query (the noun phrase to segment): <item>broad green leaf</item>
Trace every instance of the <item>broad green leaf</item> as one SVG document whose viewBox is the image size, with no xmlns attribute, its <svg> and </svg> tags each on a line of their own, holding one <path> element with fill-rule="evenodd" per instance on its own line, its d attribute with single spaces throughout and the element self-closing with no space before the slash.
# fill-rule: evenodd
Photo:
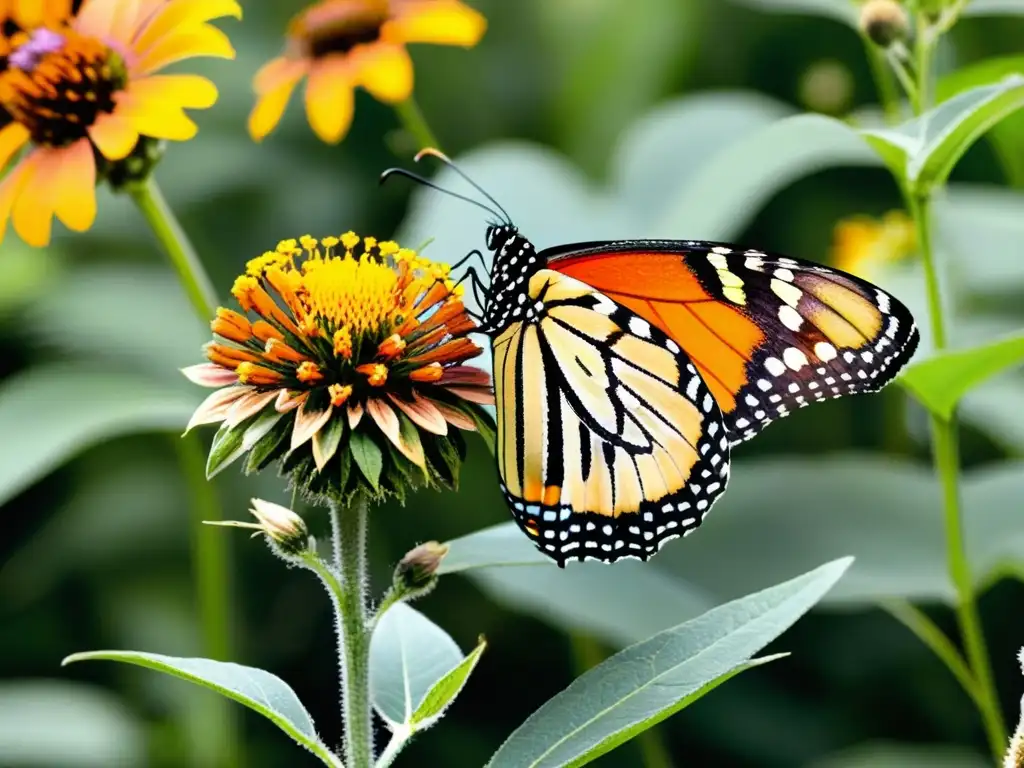
<svg viewBox="0 0 1024 768">
<path fill-rule="evenodd" d="M 144 724 L 116 698 L 107 692 L 79 683 L 37 680 L 5 681 L 0 686 L 0 764 L 14 768 L 108 768 L 112 766 L 146 765 L 147 760 L 146 730 Z"/>
<path fill-rule="evenodd" d="M 0 433 L 6 437 L 0 444 L 0 466 L 4 467 L 0 482 L 0 503 L 5 502 L 51 471 L 97 442 L 125 434 L 153 431 L 181 431 L 202 395 L 156 384 L 144 377 L 75 364 L 52 364 L 29 369 L 8 378 L 0 386 Z"/>
<path fill-rule="evenodd" d="M 434 687 L 464 662 L 463 654 L 449 635 L 420 612 L 403 602 L 391 606 L 379 619 L 371 639 L 370 652 L 370 691 L 372 704 L 389 726 L 410 725 Z"/>
<path fill-rule="evenodd" d="M 742 670 L 759 650 L 776 638 L 808 610 L 840 579 L 852 560 L 845 557 L 791 580 L 716 608 L 699 617 L 625 649 L 575 680 L 567 689 L 546 703 L 509 737 L 488 764 L 489 768 L 547 768 L 584 765 L 698 699 L 725 678 Z"/>
<path fill-rule="evenodd" d="M 860 140 L 857 133 L 843 122 L 820 115 L 802 114 L 777 121 L 749 135 L 713 156 L 685 178 L 645 237 L 723 240 L 731 239 L 744 229 L 758 212 L 778 191 L 799 178 L 825 168 L 843 165 L 878 165 L 878 158 Z"/>
<path fill-rule="evenodd" d="M 383 466 L 383 453 L 377 444 L 367 435 L 363 432 L 357 430 L 352 432 L 349 443 L 350 451 L 352 458 L 362 474 L 370 483 L 375 490 L 379 488 L 379 481 Z"/>
<path fill-rule="evenodd" d="M 437 573 L 441 575 L 479 568 L 496 566 L 551 565 L 551 560 L 542 554 L 514 523 L 510 522 L 484 529 L 448 542 L 449 551 L 442 561 Z"/>
<path fill-rule="evenodd" d="M 624 561 L 611 566 L 601 563 L 570 563 L 563 571 L 552 566 L 531 568 L 513 567 L 488 568 L 472 571 L 469 575 L 497 601 L 509 607 L 541 618 L 566 631 L 580 631 L 600 639 L 615 647 L 624 647 L 702 613 L 716 605 L 716 599 L 704 590 L 663 571 L 635 561 Z M 518 529 L 514 532 L 525 541 L 525 536 Z"/>
<path fill-rule="evenodd" d="M 735 3 L 771 13 L 787 13 L 811 15 L 831 18 L 856 28 L 858 20 L 858 6 L 850 0 L 733 0 Z"/>
<path fill-rule="evenodd" d="M 972 349 L 945 352 L 913 365 L 903 372 L 900 381 L 914 396 L 934 414 L 946 420 L 950 419 L 958 402 L 965 394 L 996 374 L 1024 363 L 1024 336 L 1015 336 Z"/>
<path fill-rule="evenodd" d="M 100 660 L 118 661 L 151 669 L 197 684 L 238 702 L 267 718 L 329 766 L 340 767 L 342 763 L 318 737 L 312 719 L 291 688 L 277 676 L 263 670 L 231 663 L 199 658 L 177 658 L 157 654 L 128 651 L 96 651 L 74 654 L 64 659 L 62 666 L 79 661 Z"/>
<path fill-rule="evenodd" d="M 899 153 L 903 161 L 902 174 L 915 189 L 926 189 L 943 184 L 956 163 L 976 140 L 1001 120 L 1024 105 L 1024 75 L 1011 75 L 997 83 L 964 91 L 922 115 L 892 129 L 867 129 L 860 131 L 865 138 L 889 160 L 893 153 Z"/>
<path fill-rule="evenodd" d="M 813 763 L 809 768 L 990 768 L 991 761 L 974 752 L 964 749 L 947 745 L 925 745 L 878 742 L 860 745 Z"/>
<path fill-rule="evenodd" d="M 438 680 L 428 691 L 413 713 L 410 723 L 414 730 L 423 730 L 437 721 L 462 690 L 476 666 L 487 644 L 482 637 L 477 646 L 455 667 Z"/>
</svg>

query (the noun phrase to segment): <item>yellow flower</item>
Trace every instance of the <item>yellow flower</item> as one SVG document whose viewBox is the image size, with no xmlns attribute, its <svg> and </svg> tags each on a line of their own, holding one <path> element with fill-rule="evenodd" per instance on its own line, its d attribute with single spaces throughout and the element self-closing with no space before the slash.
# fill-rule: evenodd
<svg viewBox="0 0 1024 768">
<path fill-rule="evenodd" d="M 489 419 L 478 406 L 494 403 L 488 373 L 463 364 L 483 351 L 466 336 L 475 328 L 445 268 L 396 245 L 347 233 L 339 237 L 289 239 L 248 263 L 246 273 L 235 281 L 232 293 L 248 316 L 221 307 L 211 325 L 216 338 L 204 348 L 209 362 L 185 369 L 184 374 L 195 383 L 218 389 L 197 409 L 187 428 L 206 423 L 223 424 L 211 451 L 210 472 L 222 469 L 218 445 L 249 446 L 249 471 L 261 469 L 279 457 L 296 484 L 313 494 L 400 493 L 413 467 L 418 467 L 428 483 L 439 480 L 451 486 L 464 446 L 457 430 L 472 431 Z M 359 462 L 376 450 L 377 470 L 390 486 Z M 242 453 L 225 449 L 224 456 L 237 459 Z M 354 460 L 361 471 L 349 471 Z"/>
<path fill-rule="evenodd" d="M 305 95 L 306 112 L 311 127 L 324 142 L 337 143 L 346 135 L 354 113 L 354 88 L 359 85 L 383 103 L 398 103 L 410 97 L 413 86 L 413 66 L 405 45 L 415 42 L 471 47 L 481 39 L 487 24 L 483 16 L 458 0 L 320 0 L 294 17 L 288 27 L 286 52 L 266 64 L 257 74 L 254 83 L 257 100 L 249 119 L 249 132 L 259 142 L 277 126 L 294 88 L 303 77 L 308 77 Z"/>
<path fill-rule="evenodd" d="M 0 0 L 0 25 L 9 25 L 15 29 L 29 30 L 42 26 L 56 26 L 67 22 L 80 8 L 83 0 Z M 4 29 L 5 34 L 10 34 L 10 30 Z"/>
<path fill-rule="evenodd" d="M 862 277 L 870 278 L 874 270 L 886 263 L 901 260 L 913 254 L 917 247 L 916 233 L 913 221 L 901 209 L 887 213 L 880 221 L 864 215 L 842 220 L 836 226 L 833 233 L 832 262 L 837 268 Z"/>
<path fill-rule="evenodd" d="M 6 69 L 0 71 L 0 105 L 14 120 L 0 130 L 0 169 L 28 145 L 31 149 L 0 183 L 0 241 L 10 217 L 17 232 L 26 242 L 39 247 L 49 242 L 53 215 L 75 232 L 91 227 L 96 211 L 97 162 L 120 161 L 133 152 L 141 137 L 185 141 L 196 134 L 196 125 L 183 113 L 185 108 L 207 108 L 217 100 L 216 87 L 206 78 L 188 74 L 159 75 L 155 73 L 172 63 L 199 56 L 234 57 L 234 52 L 226 36 L 207 22 L 213 19 L 242 13 L 236 0 L 85 0 L 77 16 L 66 26 L 42 27 L 16 33 L 11 39 Z"/>
</svg>

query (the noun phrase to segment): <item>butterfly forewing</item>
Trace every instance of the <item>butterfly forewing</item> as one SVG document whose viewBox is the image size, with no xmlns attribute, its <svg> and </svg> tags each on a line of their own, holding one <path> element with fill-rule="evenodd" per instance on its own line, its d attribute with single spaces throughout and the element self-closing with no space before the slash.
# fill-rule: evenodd
<svg viewBox="0 0 1024 768">
<path fill-rule="evenodd" d="M 590 557 L 608 562 L 630 556 L 647 559 L 666 541 L 695 529 L 726 486 L 729 468 L 729 443 L 718 404 L 684 350 L 657 327 L 584 283 L 550 270 L 540 270 L 531 276 L 527 289 L 529 316 L 508 326 L 494 339 L 494 365 L 498 418 L 498 463 L 504 490 L 517 523 L 547 555 L 559 562 Z"/>
<path fill-rule="evenodd" d="M 849 394 L 876 391 L 891 380 L 914 353 L 919 335 L 909 310 L 890 294 L 857 277 L 813 263 L 720 244 L 695 241 L 629 241 L 613 243 L 589 243 L 546 250 L 539 255 L 552 269 L 582 281 L 660 329 L 686 352 L 710 389 L 722 411 L 732 444 L 751 438 L 772 421 L 813 402 Z"/>
</svg>

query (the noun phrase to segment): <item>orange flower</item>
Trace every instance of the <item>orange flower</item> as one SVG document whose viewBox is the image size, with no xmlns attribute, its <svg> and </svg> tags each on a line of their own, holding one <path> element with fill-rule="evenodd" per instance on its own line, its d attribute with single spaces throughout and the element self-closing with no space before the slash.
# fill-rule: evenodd
<svg viewBox="0 0 1024 768">
<path fill-rule="evenodd" d="M 294 17 L 288 28 L 285 54 L 267 63 L 257 74 L 254 83 L 257 100 L 249 120 L 249 132 L 259 142 L 277 126 L 293 90 L 302 78 L 308 76 L 305 96 L 306 112 L 311 127 L 324 142 L 337 143 L 346 135 L 354 113 L 354 87 L 361 86 L 381 102 L 392 104 L 408 99 L 413 89 L 413 66 L 405 46 L 411 42 L 471 47 L 480 40 L 487 25 L 483 16 L 458 0 L 321 0 Z"/>
<path fill-rule="evenodd" d="M 97 156 L 105 162 L 126 159 L 143 137 L 185 141 L 196 134 L 196 125 L 184 114 L 184 108 L 207 108 L 217 100 L 217 89 L 207 78 L 186 74 L 160 75 L 154 73 L 173 63 L 198 56 L 233 57 L 235 53 L 225 35 L 207 23 L 211 19 L 242 14 L 237 0 L 85 0 L 77 16 L 65 26 L 44 26 L 16 33 L 10 40 L 6 69 L 0 71 L 0 105 L 14 120 L 0 130 L 0 169 L 28 145 L 31 149 L 0 183 L 0 240 L 10 217 L 17 232 L 27 242 L 38 247 L 49 243 L 53 215 L 75 232 L 90 228 L 96 213 Z M 28 0 L 14 0 L 23 10 Z"/>
<path fill-rule="evenodd" d="M 912 220 L 901 209 L 888 212 L 880 221 L 863 215 L 842 220 L 836 226 L 833 233 L 832 264 L 838 268 L 864 278 L 871 278 L 874 271 L 883 264 L 900 260 L 914 253 L 917 247 L 916 231 Z"/>
<path fill-rule="evenodd" d="M 56 26 L 67 22 L 80 8 L 83 0 L 0 0 L 0 24 L 8 24 L 15 29 L 29 30 L 42 26 Z M 8 35 L 10 30 L 4 30 Z"/>
<path fill-rule="evenodd" d="M 433 263 L 398 245 L 348 233 L 342 236 L 281 241 L 276 249 L 251 260 L 231 291 L 242 308 L 259 316 L 256 321 L 222 307 L 211 324 L 216 338 L 204 348 L 209 362 L 185 369 L 184 374 L 195 383 L 218 389 L 197 409 L 188 426 L 222 422 L 222 432 L 240 431 L 258 469 L 287 450 L 286 469 L 302 488 L 337 494 L 352 491 L 346 442 L 363 436 L 360 458 L 377 445 L 394 493 L 411 471 L 395 466 L 404 462 L 439 474 L 441 482 L 452 483 L 450 458 L 461 451 L 457 430 L 474 430 L 489 419 L 478 406 L 494 403 L 488 373 L 463 364 L 483 351 L 464 335 L 475 328 L 462 302 L 461 291 L 447 279 L 448 266 Z M 212 471 L 219 470 L 215 448 L 211 456 Z M 437 470 L 437 457 L 444 455 L 446 469 Z M 375 477 L 370 492 L 381 493 Z"/>
</svg>

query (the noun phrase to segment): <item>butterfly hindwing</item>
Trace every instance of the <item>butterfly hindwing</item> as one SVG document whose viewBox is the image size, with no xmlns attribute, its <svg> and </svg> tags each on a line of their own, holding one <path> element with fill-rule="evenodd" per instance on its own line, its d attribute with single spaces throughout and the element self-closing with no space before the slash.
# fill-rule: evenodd
<svg viewBox="0 0 1024 768">
<path fill-rule="evenodd" d="M 608 562 L 631 556 L 647 559 L 666 541 L 694 530 L 725 488 L 729 469 L 729 443 L 718 404 L 685 352 L 656 326 L 584 283 L 551 270 L 540 270 L 529 279 L 525 314 L 494 338 L 494 372 L 498 417 L 498 464 L 504 491 L 517 523 L 545 554 L 559 562 L 590 557 Z"/>
<path fill-rule="evenodd" d="M 889 382 L 912 356 L 919 338 L 910 311 L 891 295 L 864 280 L 815 263 L 704 241 L 626 241 L 614 243 L 589 243 L 550 249 L 540 254 L 552 269 L 580 280 L 652 323 L 682 347 L 707 383 L 720 407 L 733 445 L 754 436 L 770 422 L 813 402 L 855 393 L 876 391 Z"/>
</svg>

